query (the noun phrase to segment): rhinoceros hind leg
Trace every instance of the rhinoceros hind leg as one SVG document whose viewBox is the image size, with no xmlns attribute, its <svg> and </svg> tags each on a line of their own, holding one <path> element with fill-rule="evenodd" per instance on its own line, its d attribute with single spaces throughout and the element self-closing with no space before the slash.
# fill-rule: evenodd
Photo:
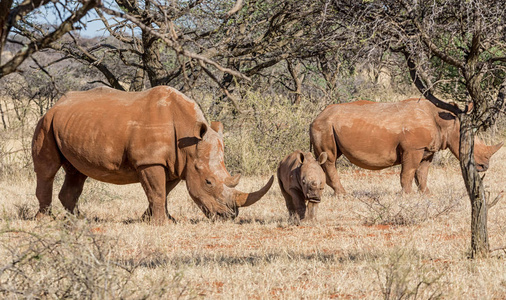
<svg viewBox="0 0 506 300">
<path fill-rule="evenodd" d="M 39 210 L 35 217 L 37 219 L 43 218 L 45 216 L 50 214 L 50 210 L 52 199 L 53 182 L 56 174 L 62 165 L 61 154 L 56 144 L 52 130 L 48 130 L 43 128 L 45 124 L 43 118 L 37 126 L 34 136 L 32 147 L 32 153 L 34 168 L 37 180 L 36 192 L 36 196 L 39 202 Z"/>
<path fill-rule="evenodd" d="M 327 130 L 328 129 L 325 124 L 325 130 L 319 129 L 310 129 L 310 134 L 312 137 L 312 146 L 314 147 L 314 151 L 315 157 L 319 157 L 323 152 L 327 152 L 327 160 L 321 165 L 325 173 L 326 177 L 326 182 L 334 191 L 334 196 L 341 194 L 345 194 L 346 192 L 341 183 L 335 164 L 337 160 L 341 157 L 343 153 L 341 151 L 337 142 L 335 142 L 337 139 L 335 132 Z M 333 141 L 332 143 L 324 142 L 326 141 Z"/>
<path fill-rule="evenodd" d="M 327 160 L 322 166 L 326 176 L 326 182 L 334 191 L 334 195 L 343 194 L 347 193 L 346 192 L 341 183 L 340 180 L 337 170 L 335 166 L 335 161 L 337 160 L 331 160 L 327 159 Z"/>
<path fill-rule="evenodd" d="M 71 213 L 78 213 L 75 210 L 77 202 L 83 190 L 84 183 L 88 177 L 80 172 L 75 168 L 67 162 L 64 163 L 65 175 L 65 179 L 62 187 L 59 194 L 59 198 L 62 204 L 67 211 Z"/>
<path fill-rule="evenodd" d="M 54 174 L 52 177 L 48 177 L 42 176 L 37 173 L 37 179 L 36 196 L 39 202 L 39 210 L 36 215 L 34 219 L 40 219 L 50 214 L 51 212 L 52 192 L 53 186 Z"/>
<path fill-rule="evenodd" d="M 152 165 L 150 166 L 146 166 L 139 168 L 138 173 L 140 182 L 147 196 L 149 204 L 148 208 L 141 218 L 149 218 L 154 224 L 161 225 L 167 222 L 166 209 L 166 172 L 164 167 L 160 165 Z"/>
</svg>

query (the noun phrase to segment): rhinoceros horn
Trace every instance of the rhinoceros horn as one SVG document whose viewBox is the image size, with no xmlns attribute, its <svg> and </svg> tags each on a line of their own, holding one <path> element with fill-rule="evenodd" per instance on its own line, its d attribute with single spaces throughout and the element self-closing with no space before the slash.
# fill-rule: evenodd
<svg viewBox="0 0 506 300">
<path fill-rule="evenodd" d="M 491 146 L 488 147 L 489 155 L 489 157 L 493 155 L 495 153 L 502 147 L 504 143 L 502 141 L 501 143 Z"/>
<path fill-rule="evenodd" d="M 230 176 L 225 179 L 225 185 L 231 188 L 233 188 L 238 185 L 241 175 L 242 174 L 237 174 L 234 176 Z"/>
<path fill-rule="evenodd" d="M 255 192 L 249 193 L 244 193 L 236 190 L 235 193 L 235 199 L 237 207 L 244 207 L 249 206 L 255 203 L 259 200 L 265 195 L 272 185 L 274 180 L 274 176 L 271 176 L 271 177 L 267 184 L 261 189 Z"/>
</svg>

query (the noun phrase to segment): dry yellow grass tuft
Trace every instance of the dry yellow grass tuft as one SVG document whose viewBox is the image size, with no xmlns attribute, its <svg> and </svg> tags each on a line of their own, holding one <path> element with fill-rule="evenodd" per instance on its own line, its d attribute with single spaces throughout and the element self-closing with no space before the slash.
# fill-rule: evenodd
<svg viewBox="0 0 506 300">
<path fill-rule="evenodd" d="M 214 222 L 207 220 L 189 198 L 183 182 L 169 196 L 169 211 L 179 222 L 163 226 L 154 226 L 137 220 L 148 205 L 140 185 L 115 186 L 89 180 L 78 205 L 87 218 L 81 221 L 65 214 L 56 196 L 61 183 L 60 177 L 55 185 L 54 210 L 58 218 L 37 222 L 29 219 L 35 214 L 38 205 L 34 195 L 35 184 L 30 175 L 23 179 L 6 179 L 0 183 L 0 258 L 0 293 L 2 297 L 69 298 L 163 298 L 286 299 L 302 298 L 351 299 L 443 298 L 450 299 L 504 299 L 506 295 L 506 250 L 493 251 L 491 259 L 470 261 L 467 257 L 470 241 L 470 208 L 456 160 L 445 165 L 432 167 L 428 178 L 432 195 L 401 195 L 397 168 L 374 172 L 353 168 L 340 168 L 340 174 L 348 195 L 332 198 L 327 188 L 320 207 L 318 222 L 292 226 L 288 222 L 288 214 L 278 186 L 274 185 L 265 197 L 256 205 L 241 209 L 238 219 L 232 221 Z M 489 211 L 489 232 L 492 249 L 506 246 L 506 205 L 504 200 Z M 506 151 L 501 149 L 494 158 L 485 180 L 492 198 L 504 189 Z M 268 177 L 246 177 L 237 188 L 247 191 L 259 188 Z"/>
</svg>

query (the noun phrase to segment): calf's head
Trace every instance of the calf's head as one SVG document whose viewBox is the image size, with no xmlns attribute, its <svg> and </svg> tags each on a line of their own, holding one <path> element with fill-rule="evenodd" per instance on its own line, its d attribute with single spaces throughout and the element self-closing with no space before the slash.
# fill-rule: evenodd
<svg viewBox="0 0 506 300">
<path fill-rule="evenodd" d="M 327 159 L 327 152 L 322 152 L 317 161 L 310 152 L 306 153 L 300 153 L 297 157 L 297 159 L 300 164 L 300 181 L 301 186 L 304 196 L 305 200 L 314 203 L 318 203 L 321 201 L 321 197 L 326 181 L 325 174 L 321 166 Z"/>
<path fill-rule="evenodd" d="M 198 123 L 195 132 L 195 137 L 196 143 L 187 156 L 185 178 L 188 191 L 191 197 L 208 218 L 213 218 L 217 217 L 226 218 L 235 218 L 238 214 L 238 208 L 248 206 L 253 204 L 259 200 L 267 193 L 273 182 L 273 176 L 265 186 L 258 191 L 250 193 L 244 193 L 239 191 L 234 188 L 238 183 L 241 175 L 231 176 L 225 167 L 224 160 L 223 131 L 223 126 L 218 122 L 213 122 L 210 129 L 205 123 Z"/>
</svg>

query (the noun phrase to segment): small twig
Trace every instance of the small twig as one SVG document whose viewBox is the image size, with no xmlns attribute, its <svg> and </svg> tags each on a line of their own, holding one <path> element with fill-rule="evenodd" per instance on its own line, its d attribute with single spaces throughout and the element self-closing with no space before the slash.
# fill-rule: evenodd
<svg viewBox="0 0 506 300">
<path fill-rule="evenodd" d="M 227 12 L 223 18 L 226 19 L 227 19 L 231 16 L 239 11 L 243 6 L 243 0 L 237 0 L 234 6 L 231 10 Z"/>
<path fill-rule="evenodd" d="M 497 251 L 503 250 L 506 254 L 506 246 L 502 246 L 504 247 L 500 247 L 489 250 L 490 253 Z"/>
<path fill-rule="evenodd" d="M 504 195 L 504 191 L 501 191 L 492 202 L 488 203 L 487 204 L 487 209 L 490 209 L 495 206 Z"/>
</svg>

